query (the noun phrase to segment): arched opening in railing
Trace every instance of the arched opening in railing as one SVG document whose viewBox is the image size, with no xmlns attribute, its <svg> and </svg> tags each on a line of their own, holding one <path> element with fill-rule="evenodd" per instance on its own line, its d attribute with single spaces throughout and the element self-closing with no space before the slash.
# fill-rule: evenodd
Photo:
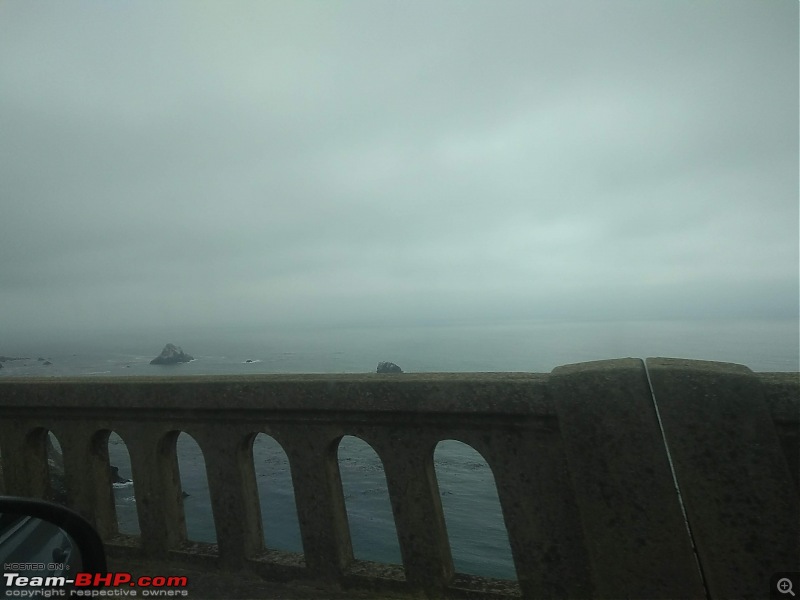
<svg viewBox="0 0 800 600">
<path fill-rule="evenodd" d="M 457 572 L 486 577 L 515 580 L 516 575 L 507 532 L 500 505 L 494 475 L 484 458 L 469 445 L 453 440 L 444 440 L 437 444 L 434 454 L 434 462 L 454 565 Z"/>
<path fill-rule="evenodd" d="M 185 432 L 180 432 L 176 441 L 176 449 L 183 499 L 183 505 L 187 537 L 189 541 L 215 543 L 217 539 L 212 510 L 209 487 L 203 452 L 198 444 L 192 436 Z"/>
<path fill-rule="evenodd" d="M 117 523 L 119 533 L 131 535 L 136 535 L 140 532 L 130 456 L 124 440 L 115 432 L 111 431 L 108 435 L 107 443 L 111 484 L 114 501 Z"/>
<path fill-rule="evenodd" d="M 395 522 L 391 507 L 383 464 L 379 456 L 369 444 L 356 436 L 344 436 L 340 441 L 338 447 L 338 459 L 354 555 L 357 559 L 402 565 L 402 561 Z"/>
<path fill-rule="evenodd" d="M 289 461 L 284 449 L 273 437 L 260 432 L 253 440 L 253 458 L 263 526 L 265 546 L 269 549 L 280 550 L 302 553 L 303 551 Z"/>
<path fill-rule="evenodd" d="M 48 470 L 49 489 L 47 499 L 62 504 L 67 504 L 67 495 L 65 474 L 63 452 L 61 445 L 58 439 L 52 431 L 48 431 L 45 439 Z"/>
</svg>

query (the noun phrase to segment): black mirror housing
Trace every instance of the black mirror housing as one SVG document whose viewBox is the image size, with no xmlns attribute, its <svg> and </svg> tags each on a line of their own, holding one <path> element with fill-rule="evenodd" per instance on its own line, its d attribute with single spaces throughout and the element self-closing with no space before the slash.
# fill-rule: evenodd
<svg viewBox="0 0 800 600">
<path fill-rule="evenodd" d="M 74 511 L 63 506 L 43 500 L 17 497 L 0 496 L 0 557 L 3 567 L 0 583 L 0 590 L 17 587 L 14 582 L 18 579 L 21 583 L 32 577 L 45 577 L 54 576 L 67 578 L 78 573 L 105 573 L 107 569 L 105 550 L 100 536 L 88 521 Z"/>
</svg>

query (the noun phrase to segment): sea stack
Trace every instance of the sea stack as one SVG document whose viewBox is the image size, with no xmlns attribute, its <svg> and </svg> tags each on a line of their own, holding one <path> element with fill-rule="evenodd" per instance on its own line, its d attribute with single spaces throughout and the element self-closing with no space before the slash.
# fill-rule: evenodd
<svg viewBox="0 0 800 600">
<path fill-rule="evenodd" d="M 402 369 L 397 365 L 391 362 L 382 361 L 378 363 L 376 372 L 380 374 L 383 373 L 403 373 Z"/>
<path fill-rule="evenodd" d="M 174 364 L 192 361 L 193 359 L 192 355 L 185 354 L 181 347 L 177 347 L 169 342 L 164 348 L 159 356 L 149 362 L 152 364 Z"/>
</svg>

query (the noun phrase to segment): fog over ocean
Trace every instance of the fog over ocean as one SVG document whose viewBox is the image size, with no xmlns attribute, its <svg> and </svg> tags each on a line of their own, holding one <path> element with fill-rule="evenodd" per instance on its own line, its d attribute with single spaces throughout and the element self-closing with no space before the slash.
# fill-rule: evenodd
<svg viewBox="0 0 800 600">
<path fill-rule="evenodd" d="M 379 360 L 397 362 L 406 372 L 451 372 L 516 371 L 548 372 L 558 365 L 613 358 L 659 356 L 741 363 L 756 371 L 798 371 L 800 361 L 799 320 L 795 319 L 707 320 L 595 321 L 591 322 L 531 321 L 485 324 L 424 325 L 401 327 L 352 327 L 295 329 L 290 331 L 260 329 L 219 332 L 188 331 L 176 334 L 100 337 L 95 340 L 80 335 L 51 344 L 45 339 L 0 349 L 0 355 L 28 358 L 4 363 L 0 377 L 158 375 L 242 374 L 271 373 L 350 373 L 373 372 Z M 174 343 L 196 358 L 193 362 L 174 366 L 157 366 L 148 364 L 167 343 Z M 44 367 L 39 356 L 53 364 Z"/>
</svg>

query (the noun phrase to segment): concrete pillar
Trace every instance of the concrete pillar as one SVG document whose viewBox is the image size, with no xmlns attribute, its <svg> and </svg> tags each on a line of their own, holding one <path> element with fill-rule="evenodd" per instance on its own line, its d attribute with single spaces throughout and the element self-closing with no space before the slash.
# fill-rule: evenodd
<svg viewBox="0 0 800 600">
<path fill-rule="evenodd" d="M 6 422 L 0 442 L 3 446 L 3 468 L 7 494 L 18 496 L 40 498 L 46 498 L 50 487 L 46 448 L 46 430 L 37 426 L 28 426 L 22 423 L 13 424 Z"/>
<path fill-rule="evenodd" d="M 800 501 L 786 463 L 758 380 L 747 367 L 734 364 L 659 358 L 649 358 L 647 366 L 662 420 L 666 438 L 710 597 L 761 597 L 769 594 L 767 587 L 772 574 L 782 571 L 796 571 L 800 562 Z"/>
<path fill-rule="evenodd" d="M 110 474 L 107 447 L 107 434 L 94 435 L 94 428 L 88 425 L 72 425 L 56 433 L 62 447 L 64 462 L 65 480 L 70 506 L 93 524 L 104 538 L 114 535 L 118 532 Z"/>
<path fill-rule="evenodd" d="M 145 554 L 156 557 L 164 556 L 169 549 L 177 548 L 187 539 L 176 450 L 176 440 L 180 432 L 163 430 L 156 425 L 144 422 L 122 426 L 116 431 L 126 443 L 131 461 L 142 548 Z"/>
<path fill-rule="evenodd" d="M 445 588 L 453 578 L 454 569 L 433 461 L 433 453 L 440 434 L 433 432 L 436 437 L 422 434 L 418 429 L 399 432 L 384 431 L 381 439 L 370 439 L 371 443 L 383 462 L 407 582 L 412 588 L 421 589 L 434 593 Z"/>
<path fill-rule="evenodd" d="M 550 381 L 564 443 L 565 452 L 589 555 L 595 596 L 603 598 L 705 598 L 705 592 L 696 562 L 667 457 L 643 363 L 638 359 L 618 359 L 565 366 L 553 369 Z"/>
<path fill-rule="evenodd" d="M 244 434 L 236 427 L 219 424 L 192 433 L 203 452 L 207 474 L 220 558 L 224 565 L 235 568 L 242 567 L 246 558 L 263 549 L 263 529 L 252 452 L 252 434 Z"/>
<path fill-rule="evenodd" d="M 304 550 L 306 565 L 314 577 L 339 581 L 344 571 L 353 559 L 352 547 L 336 453 L 336 446 L 341 434 L 329 427 L 299 426 L 274 428 L 274 437 L 281 444 L 289 458 L 300 530 Z"/>
<path fill-rule="evenodd" d="M 531 417 L 528 422 L 515 429 L 494 429 L 472 434 L 470 444 L 484 456 L 494 475 L 520 587 L 524 598 L 586 598 L 592 595 L 590 572 L 577 508 L 567 469 L 562 441 L 555 418 L 544 419 Z"/>
</svg>

